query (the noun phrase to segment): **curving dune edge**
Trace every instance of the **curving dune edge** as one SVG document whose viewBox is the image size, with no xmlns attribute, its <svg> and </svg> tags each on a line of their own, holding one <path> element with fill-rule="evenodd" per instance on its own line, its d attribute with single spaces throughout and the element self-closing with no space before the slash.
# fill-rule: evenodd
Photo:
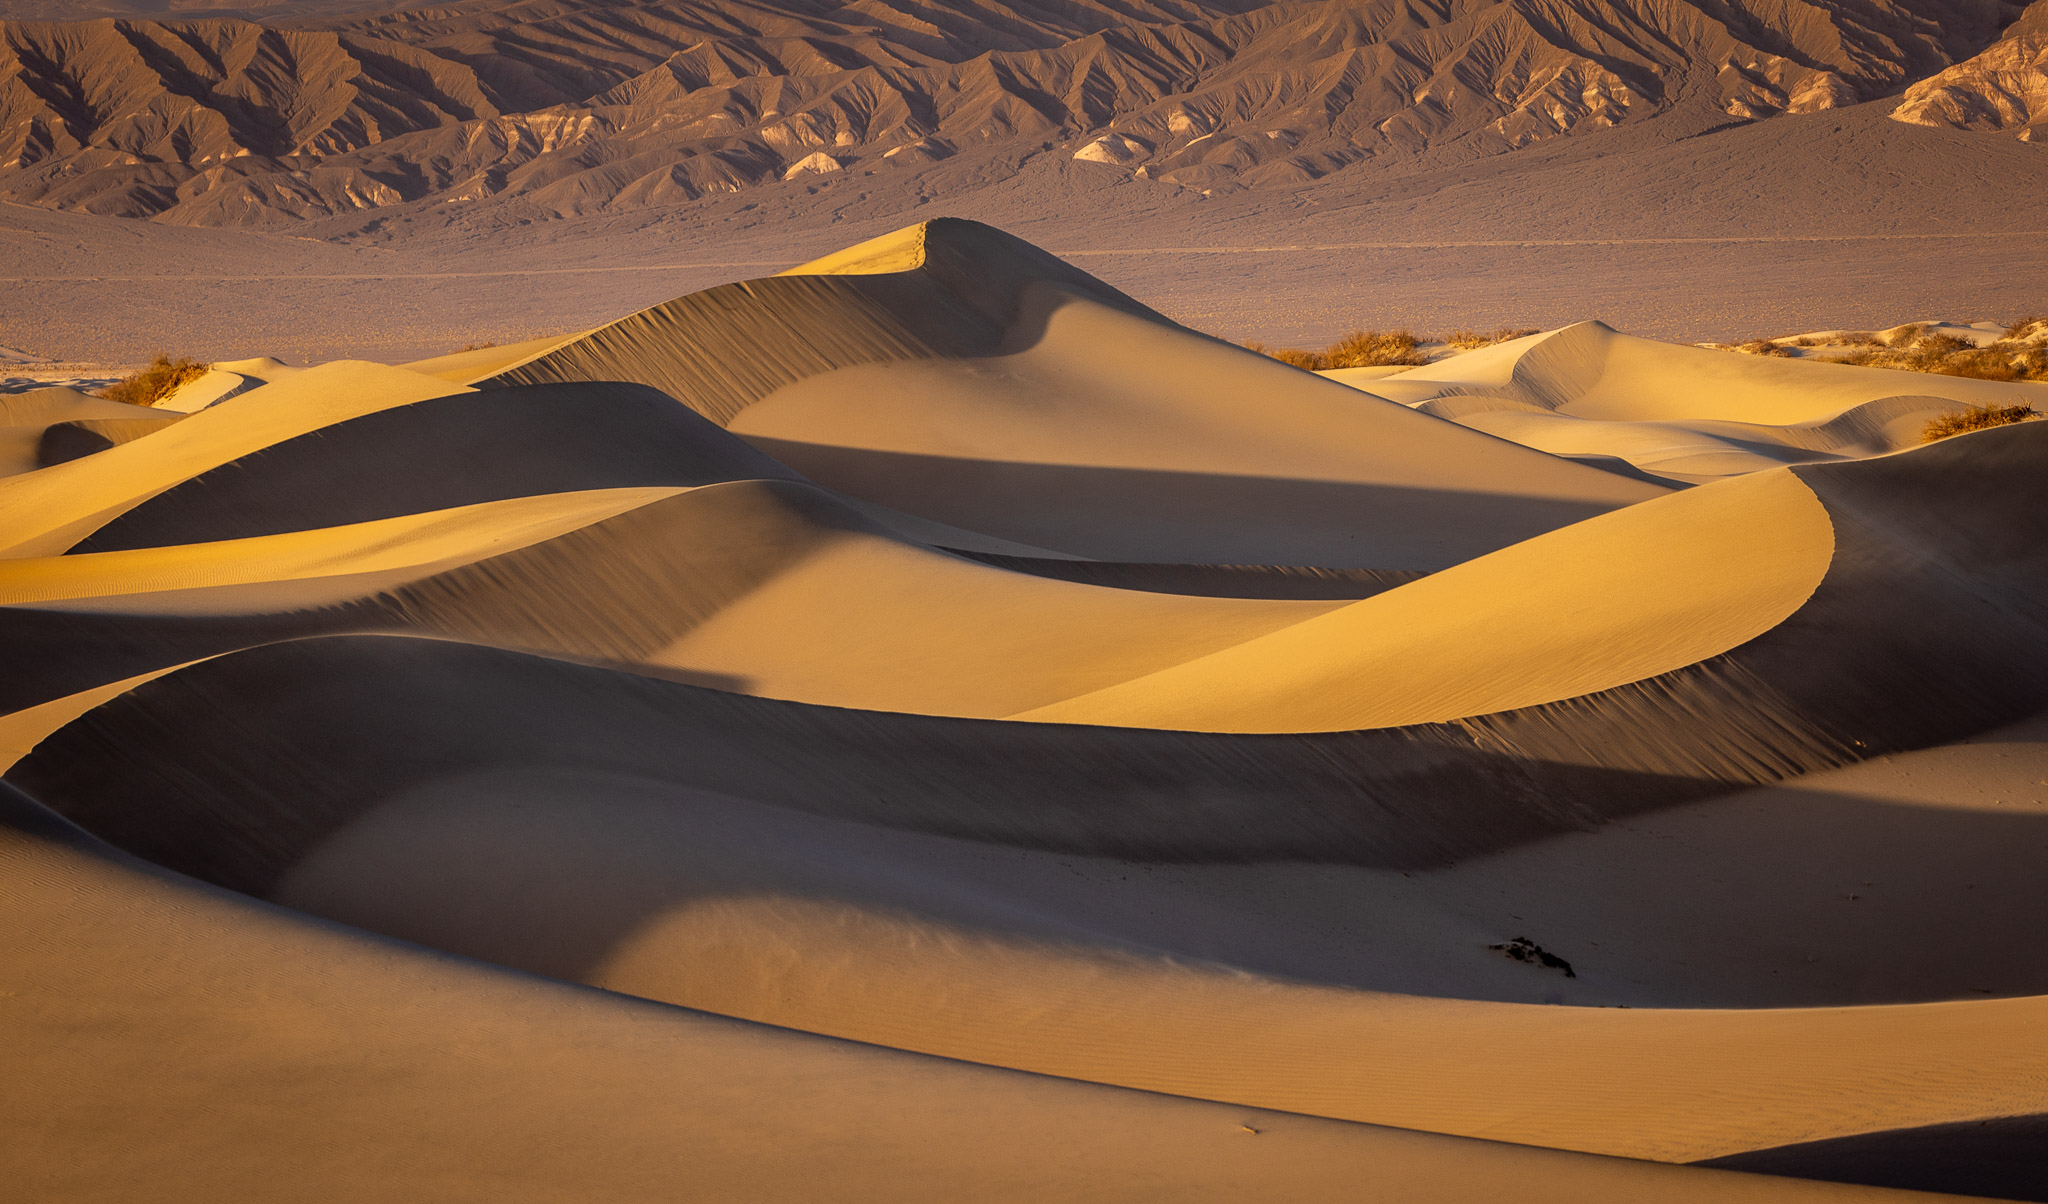
<svg viewBox="0 0 2048 1204">
<path fill-rule="evenodd" d="M 1921 444 L 1926 416 L 1964 406 L 2048 406 L 2048 388 L 1672 347 L 1587 321 L 1393 374 L 1310 374 L 1200 334 L 1000 230 L 940 219 L 759 279 L 688 295 L 584 333 L 407 364 L 229 364 L 151 412 L 52 389 L 8 399 L 0 488 L 0 1042 L 0 1172 L 36 1200 L 887 1198 L 1554 1200 L 2048 1199 L 2048 964 L 2034 956 L 2048 828 L 2048 422 L 2028 421 Z"/>
</svg>

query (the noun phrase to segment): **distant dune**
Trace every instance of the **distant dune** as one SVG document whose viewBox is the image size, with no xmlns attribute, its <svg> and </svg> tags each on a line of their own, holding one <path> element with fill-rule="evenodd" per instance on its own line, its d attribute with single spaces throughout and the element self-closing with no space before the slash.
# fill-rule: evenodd
<svg viewBox="0 0 2048 1204">
<path fill-rule="evenodd" d="M 936 219 L 772 275 L 678 297 L 589 329 L 409 363 L 229 361 L 147 408 L 53 387 L 0 399 L 0 1052 L 0 1175 L 33 1199 L 1297 1199 L 1426 1201 L 2048 1199 L 2048 969 L 2034 949 L 2048 882 L 2048 421 L 2048 387 L 1654 342 L 1588 320 L 1405 369 L 1306 372 L 1196 331 L 1033 245 L 978 223 Z M 1994 407 L 2016 421 L 1926 443 L 1932 416 Z"/>
</svg>

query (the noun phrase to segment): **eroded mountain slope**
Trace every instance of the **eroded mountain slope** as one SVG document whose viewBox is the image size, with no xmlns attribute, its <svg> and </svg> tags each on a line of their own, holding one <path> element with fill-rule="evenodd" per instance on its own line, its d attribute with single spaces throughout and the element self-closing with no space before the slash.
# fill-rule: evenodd
<svg viewBox="0 0 2048 1204">
<path fill-rule="evenodd" d="M 411 204 L 521 198 L 546 215 L 661 205 L 859 167 L 904 167 L 965 154 L 1000 176 L 1035 154 L 1065 155 L 1200 191 L 1300 184 L 1367 160 L 1495 155 L 1563 135 L 1640 123 L 1681 106 L 1741 121 L 1826 109 L 1884 96 L 1982 53 L 2010 55 L 2026 41 L 1997 41 L 2019 13 L 2007 0 L 1906 0 L 1707 6 L 1665 0 L 1443 1 L 1145 0 L 1141 3 L 874 5 L 491 0 L 375 17 L 302 15 L 294 21 L 104 19 L 78 22 L 0 22 L 0 198 L 42 206 L 202 225 L 235 225 L 364 212 Z M 1944 124 L 1983 124 L 1961 101 L 1925 109 Z"/>
</svg>

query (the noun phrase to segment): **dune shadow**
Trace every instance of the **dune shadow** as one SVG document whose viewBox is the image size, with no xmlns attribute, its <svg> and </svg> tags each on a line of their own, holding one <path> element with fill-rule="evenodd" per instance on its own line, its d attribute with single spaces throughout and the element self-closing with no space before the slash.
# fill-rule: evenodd
<svg viewBox="0 0 2048 1204">
<path fill-rule="evenodd" d="M 345 635 L 278 642 L 189 667 L 100 706 L 47 739 L 8 775 L 72 819 L 141 856 L 221 884 L 261 895 L 309 847 L 369 805 L 427 779 L 510 765 L 597 768 L 868 823 L 1023 847 L 1158 860 L 1227 861 L 1297 859 L 1399 869 L 1433 866 L 1814 767 L 1857 759 L 1783 725 L 1767 746 L 1753 732 L 1701 722 L 1716 707 L 1757 705 L 1751 682 L 1705 668 L 1605 694 L 1474 721 L 1348 732 L 1242 735 L 965 719 L 836 708 L 743 695 L 484 646 L 374 635 Z"/>
<path fill-rule="evenodd" d="M 271 445 L 188 479 L 118 516 L 75 545 L 73 552 L 97 552 L 244 538 L 370 521 L 512 498 L 610 488 L 693 486 L 739 479 L 790 479 L 790 471 L 667 396 L 645 385 L 600 382 L 518 387 L 440 397 L 364 415 Z"/>
<path fill-rule="evenodd" d="M 1755 1173 L 1891 1188 L 2022 1201 L 2048 1201 L 2048 1114 L 2034 1114 L 1867 1133 L 1751 1151 L 1700 1162 L 1695 1165 Z"/>
<path fill-rule="evenodd" d="M 1032 557 L 943 548 L 953 554 L 996 567 L 1040 577 L 1117 589 L 1188 596 L 1290 600 L 1361 600 L 1422 578 L 1428 574 L 1420 571 L 1322 568 L 1284 565 L 1160 564 Z"/>
<path fill-rule="evenodd" d="M 807 478 L 835 491 L 968 530 L 1100 560 L 1125 562 L 1311 566 L 1328 569 L 1435 570 L 1612 510 L 1612 503 L 1376 484 L 1132 468 L 1002 461 L 854 448 L 748 436 L 748 442 Z"/>
</svg>

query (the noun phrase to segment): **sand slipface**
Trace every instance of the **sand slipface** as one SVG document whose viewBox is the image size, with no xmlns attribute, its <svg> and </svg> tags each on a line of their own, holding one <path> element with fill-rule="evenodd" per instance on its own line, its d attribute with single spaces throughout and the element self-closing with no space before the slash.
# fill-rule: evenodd
<svg viewBox="0 0 2048 1204">
<path fill-rule="evenodd" d="M 1324 380 L 1182 327 L 1043 251 L 973 222 L 938 221 L 568 335 L 410 364 L 229 362 L 230 387 L 146 420 L 64 391 L 18 395 L 8 420 L 41 450 L 0 480 L 0 1040 L 3 1173 L 39 1198 L 1093 1198 L 1885 1200 L 1897 1189 L 2038 1197 L 2048 975 L 2027 952 L 2048 848 L 2048 423 L 2026 422 L 1920 445 L 1909 434 L 1931 408 L 2033 397 L 2026 387 L 1672 347 L 1586 323 L 1371 379 Z"/>
</svg>

